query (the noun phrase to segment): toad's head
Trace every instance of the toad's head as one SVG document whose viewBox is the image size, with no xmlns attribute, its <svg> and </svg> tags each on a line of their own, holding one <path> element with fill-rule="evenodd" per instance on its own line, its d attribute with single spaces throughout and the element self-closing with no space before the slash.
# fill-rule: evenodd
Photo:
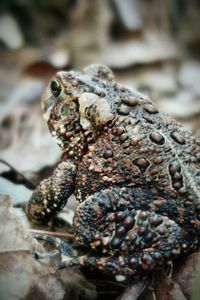
<svg viewBox="0 0 200 300">
<path fill-rule="evenodd" d="M 108 94 L 109 88 L 107 88 L 111 83 L 112 85 L 113 76 L 112 72 L 105 66 L 99 65 L 91 65 L 81 73 L 72 71 L 66 72 L 62 71 L 57 73 L 49 84 L 42 97 L 42 109 L 49 128 L 53 137 L 64 152 L 65 152 L 70 156 L 77 158 L 83 155 L 84 151 L 89 143 L 93 142 L 101 130 L 103 126 L 113 119 L 114 116 L 111 110 L 110 98 Z"/>
</svg>

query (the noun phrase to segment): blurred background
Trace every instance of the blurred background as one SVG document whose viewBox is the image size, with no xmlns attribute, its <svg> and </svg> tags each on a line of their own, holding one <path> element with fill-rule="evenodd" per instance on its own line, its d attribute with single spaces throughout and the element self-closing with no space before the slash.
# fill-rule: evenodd
<svg viewBox="0 0 200 300">
<path fill-rule="evenodd" d="M 40 180 L 48 175 L 59 160 L 61 153 L 49 133 L 40 108 L 40 97 L 47 83 L 57 70 L 81 69 L 90 63 L 102 63 L 108 65 L 115 72 L 117 80 L 127 86 L 131 86 L 148 95 L 158 106 L 160 110 L 168 113 L 181 122 L 198 137 L 200 136 L 200 38 L 199 30 L 200 26 L 200 2 L 196 0 L 72 0 L 47 1 L 40 0 L 0 0 L 0 158 L 9 163 L 37 184 Z M 4 164 L 0 162 L 0 172 L 4 174 L 10 168 Z M 8 190 L 17 202 L 16 185 L 12 195 L 10 184 Z M 27 199 L 27 193 L 19 191 L 20 200 Z M 1 178 L 0 189 L 7 190 L 6 184 Z"/>
<path fill-rule="evenodd" d="M 11 196 L 13 203 L 17 205 L 22 202 L 27 201 L 32 193 L 31 189 L 43 179 L 50 175 L 61 158 L 61 152 L 51 137 L 46 124 L 42 117 L 40 102 L 41 95 L 50 78 L 59 70 L 81 69 L 92 63 L 103 63 L 110 67 L 114 72 L 118 81 L 127 86 L 133 87 L 143 93 L 147 94 L 157 105 L 161 111 L 166 112 L 179 121 L 197 137 L 200 137 L 200 0 L 48 0 L 0 0 L 0 179 L 0 192 Z M 197 258 L 190 257 L 190 261 L 185 263 L 188 271 L 179 270 L 174 276 L 179 276 L 182 291 L 188 296 L 191 289 L 194 272 L 191 266 L 197 266 Z M 186 299 L 174 283 L 173 289 L 167 285 L 164 288 L 162 284 L 156 284 L 157 288 L 158 299 L 180 299 Z M 5 212 L 1 218 L 4 235 L 9 237 L 12 247 L 17 248 L 15 240 L 17 235 L 8 221 Z M 69 210 L 63 217 L 69 224 L 73 214 Z M 59 225 L 58 230 L 66 232 L 66 227 Z M 172 293 L 171 297 L 162 298 L 168 291 Z M 20 212 L 20 219 L 25 221 L 25 214 Z M 199 287 L 199 276 L 196 281 L 196 292 Z M 114 295 L 99 299 L 115 299 Z M 71 209 L 76 205 L 73 197 L 71 204 Z M 193 299 L 199 299 L 197 291 Z M 6 279 L 8 284 L 13 281 L 12 276 L 10 281 Z M 50 229 L 55 231 L 55 224 Z M 26 175 L 27 181 L 21 174 Z M 4 258 L 5 264 L 9 261 Z"/>
</svg>

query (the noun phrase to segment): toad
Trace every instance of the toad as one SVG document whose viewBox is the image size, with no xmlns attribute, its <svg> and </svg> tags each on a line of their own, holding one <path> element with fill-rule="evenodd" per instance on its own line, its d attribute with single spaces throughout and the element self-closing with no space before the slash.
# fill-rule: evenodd
<svg viewBox="0 0 200 300">
<path fill-rule="evenodd" d="M 200 142 L 196 139 L 178 123 L 165 114 L 160 113 L 150 99 L 134 90 L 117 83 L 111 70 L 104 65 L 89 65 L 83 72 L 58 72 L 49 84 L 42 98 L 42 107 L 48 126 L 53 137 L 65 154 L 65 158 L 57 167 L 52 176 L 42 181 L 33 193 L 27 207 L 28 214 L 37 221 L 46 222 L 61 210 L 65 206 L 70 195 L 74 193 L 79 204 L 75 212 L 73 223 L 74 225 L 76 242 L 89 250 L 87 255 L 67 257 L 63 264 L 67 266 L 79 265 L 97 269 L 113 276 L 118 280 L 145 275 L 150 271 L 165 265 L 176 257 L 199 247 L 200 241 Z"/>
</svg>

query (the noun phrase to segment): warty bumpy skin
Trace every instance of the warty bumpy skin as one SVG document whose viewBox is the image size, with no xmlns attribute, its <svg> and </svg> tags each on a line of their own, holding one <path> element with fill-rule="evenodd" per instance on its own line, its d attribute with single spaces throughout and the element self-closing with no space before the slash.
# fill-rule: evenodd
<svg viewBox="0 0 200 300">
<path fill-rule="evenodd" d="M 27 211 L 32 218 L 40 222 L 46 222 L 63 208 L 72 192 L 80 203 L 75 211 L 74 222 L 76 241 L 88 249 L 88 255 L 73 257 L 66 257 L 61 266 L 71 266 L 76 265 L 99 269 L 103 272 L 113 275 L 118 280 L 123 280 L 145 276 L 150 271 L 166 264 L 177 256 L 198 248 L 200 243 L 200 142 L 196 139 L 178 123 L 166 115 L 160 113 L 149 98 L 129 88 L 124 87 L 115 81 L 112 71 L 104 65 L 91 65 L 81 73 L 73 71 L 57 73 L 48 86 L 42 98 L 42 107 L 44 115 L 52 135 L 65 154 L 65 160 L 59 164 L 51 177 L 41 182 L 34 192 L 27 206 Z"/>
</svg>

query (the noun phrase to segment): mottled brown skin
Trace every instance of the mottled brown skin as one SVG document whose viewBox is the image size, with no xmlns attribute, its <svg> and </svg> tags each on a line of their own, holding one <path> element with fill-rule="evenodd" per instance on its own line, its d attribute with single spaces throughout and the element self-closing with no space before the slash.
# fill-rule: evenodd
<svg viewBox="0 0 200 300">
<path fill-rule="evenodd" d="M 59 165 L 52 176 L 41 183 L 34 192 L 27 208 L 29 215 L 34 219 L 42 222 L 46 221 L 61 210 L 67 202 L 69 196 L 74 193 L 80 204 L 76 210 L 74 218 L 75 233 L 77 242 L 88 248 L 90 256 L 68 257 L 62 266 L 80 265 L 98 269 L 106 273 L 111 273 L 118 281 L 147 274 L 148 272 L 165 264 L 181 254 L 199 248 L 200 238 L 200 142 L 195 139 L 176 122 L 158 111 L 148 98 L 115 82 L 113 74 L 107 67 L 99 65 L 91 65 L 81 73 L 72 71 L 57 73 L 44 94 L 42 100 L 42 107 L 51 133 L 65 154 L 66 160 Z"/>
</svg>

